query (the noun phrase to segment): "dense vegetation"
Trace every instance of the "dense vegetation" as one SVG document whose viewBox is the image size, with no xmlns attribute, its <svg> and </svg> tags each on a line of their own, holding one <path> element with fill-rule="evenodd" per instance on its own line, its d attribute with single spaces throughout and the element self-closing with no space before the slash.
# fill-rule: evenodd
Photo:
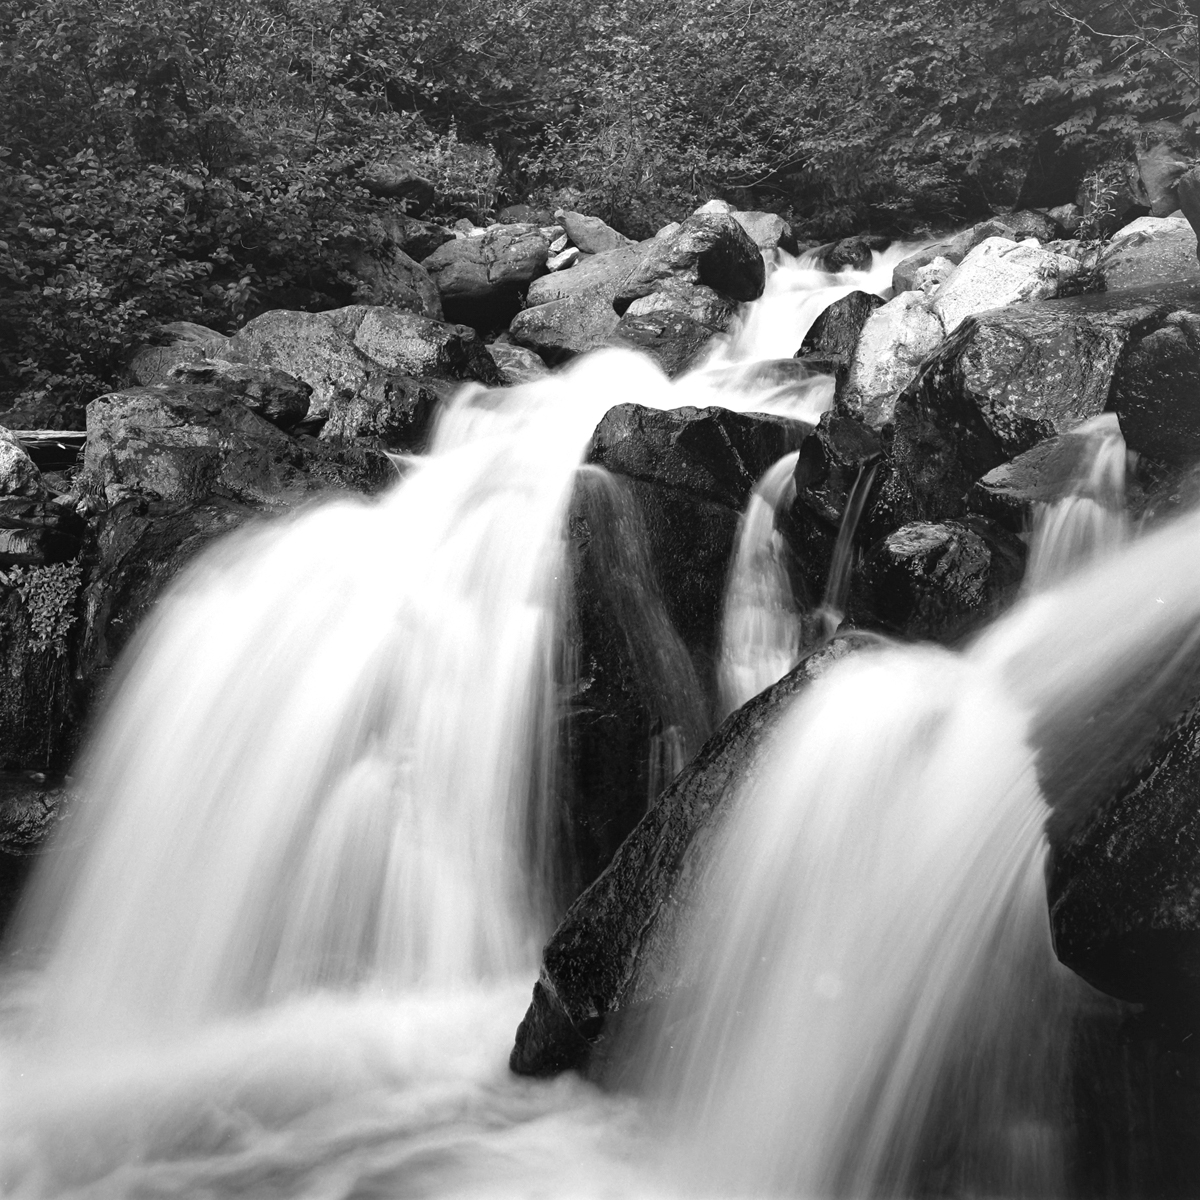
<svg viewBox="0 0 1200 1200">
<path fill-rule="evenodd" d="M 372 217 L 380 205 L 360 184 L 362 166 L 397 154 L 438 184 L 438 215 L 483 217 L 505 200 L 570 203 L 641 235 L 711 195 L 782 212 L 811 237 L 947 223 L 998 207 L 1069 200 L 1085 175 L 1099 188 L 1105 172 L 1171 121 L 1175 140 L 1190 138 L 1198 105 L 1194 0 L 877 0 L 330 0 L 0 0 L 0 371 L 25 400 L 81 399 L 109 384 L 129 346 L 159 320 L 187 318 L 228 329 L 268 304 L 337 304 L 352 295 L 347 253 L 386 237 Z"/>
</svg>

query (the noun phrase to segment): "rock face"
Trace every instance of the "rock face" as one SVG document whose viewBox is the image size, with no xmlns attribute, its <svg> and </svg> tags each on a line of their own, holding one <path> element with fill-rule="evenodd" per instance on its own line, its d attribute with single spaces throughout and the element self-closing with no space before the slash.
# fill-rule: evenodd
<svg viewBox="0 0 1200 1200">
<path fill-rule="evenodd" d="M 808 657 L 787 676 L 730 717 L 651 808 L 595 883 L 573 904 L 544 950 L 542 967 L 529 1009 L 518 1031 L 509 1066 L 520 1075 L 549 1075 L 568 1069 L 588 1070 L 589 1063 L 602 1058 L 604 1044 L 622 1017 L 669 991 L 680 982 L 672 948 L 686 919 L 690 857 L 718 825 L 738 783 L 752 774 L 755 754 L 784 703 L 843 657 L 873 641 L 858 636 L 840 639 Z"/>
<path fill-rule="evenodd" d="M 674 287 L 703 284 L 734 301 L 743 302 L 757 298 L 764 291 L 765 269 L 758 248 L 739 223 L 730 215 L 723 213 L 708 213 L 691 216 L 670 233 L 660 234 L 645 247 L 641 260 L 632 270 L 614 297 L 613 306 L 622 315 L 636 299 L 664 289 L 668 284 Z"/>
</svg>

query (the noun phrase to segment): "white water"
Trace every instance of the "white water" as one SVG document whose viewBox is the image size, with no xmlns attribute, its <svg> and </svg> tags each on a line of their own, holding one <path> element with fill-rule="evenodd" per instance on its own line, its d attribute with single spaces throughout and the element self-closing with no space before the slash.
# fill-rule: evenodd
<svg viewBox="0 0 1200 1200">
<path fill-rule="evenodd" d="M 722 715 L 727 715 L 781 677 L 796 664 L 803 630 L 788 574 L 784 540 L 775 523 L 780 506 L 789 503 L 795 494 L 794 474 L 799 452 L 792 452 L 774 463 L 757 483 L 740 521 L 734 559 L 725 593 L 718 672 L 719 702 Z"/>
<path fill-rule="evenodd" d="M 1124 543 L 1130 534 L 1125 505 L 1126 448 L 1116 413 L 1104 413 L 1086 422 L 1062 437 L 1076 453 L 1074 476 L 1064 494 L 1055 501 L 1037 504 L 1027 570 L 1027 588 L 1038 589 L 1067 575 L 1082 563 L 1108 554 Z"/>
</svg>

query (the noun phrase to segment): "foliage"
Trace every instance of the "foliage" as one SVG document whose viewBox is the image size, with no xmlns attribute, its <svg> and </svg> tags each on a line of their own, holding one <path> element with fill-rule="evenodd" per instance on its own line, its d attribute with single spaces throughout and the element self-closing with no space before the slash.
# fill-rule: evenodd
<svg viewBox="0 0 1200 1200">
<path fill-rule="evenodd" d="M 349 257 L 354 247 L 385 248 L 376 202 L 358 183 L 365 165 L 399 155 L 438 185 L 440 218 L 483 217 L 505 198 L 568 204 L 598 213 L 631 234 L 645 235 L 712 195 L 784 213 L 805 237 L 830 237 L 870 227 L 900 231 L 956 221 L 1005 206 L 1069 200 L 1083 177 L 1171 127 L 1185 144 L 1196 133 L 1199 98 L 1195 0 L 879 0 L 422 0 L 0 0 L 0 371 L 34 408 L 65 414 L 113 382 L 127 350 L 164 319 L 193 319 L 227 331 L 272 304 L 319 309 L 350 299 Z"/>
<path fill-rule="evenodd" d="M 30 627 L 29 644 L 34 651 L 52 651 L 57 658 L 66 652 L 68 632 L 76 621 L 75 603 L 83 571 L 78 561 L 39 567 L 12 568 L 7 577 L 20 596 L 28 615 Z"/>
</svg>

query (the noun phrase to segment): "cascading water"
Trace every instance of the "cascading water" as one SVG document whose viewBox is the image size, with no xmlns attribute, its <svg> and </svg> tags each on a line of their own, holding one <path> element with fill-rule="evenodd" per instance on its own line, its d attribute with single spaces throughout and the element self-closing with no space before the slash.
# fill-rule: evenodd
<svg viewBox="0 0 1200 1200">
<path fill-rule="evenodd" d="M 1037 504 L 1027 571 L 1027 586 L 1036 590 L 1063 577 L 1083 562 L 1111 552 L 1125 541 L 1129 534 L 1125 505 L 1126 448 L 1116 413 L 1103 413 L 1064 435 L 1060 442 L 1065 457 L 1070 457 L 1069 476 L 1062 495 L 1051 502 Z"/>
<path fill-rule="evenodd" d="M 777 461 L 756 484 L 740 522 L 736 548 L 725 595 L 718 674 L 719 700 L 722 715 L 727 715 L 786 673 L 797 661 L 803 631 L 788 574 L 784 538 L 776 527 L 776 513 L 795 496 L 794 474 L 799 452 L 793 452 Z"/>
<path fill-rule="evenodd" d="M 725 864 L 712 867 L 713 896 L 730 877 L 763 899 L 762 925 L 736 896 L 705 925 L 779 952 L 779 978 L 750 969 L 763 988 L 727 1037 L 729 965 L 717 940 L 711 990 L 686 1016 L 727 1076 L 703 1071 L 703 1051 L 664 1073 L 690 1083 L 667 1125 L 694 1124 L 688 1156 L 716 1166 L 707 1178 L 660 1159 L 645 1107 L 569 1079 L 535 1083 L 509 1077 L 504 1066 L 540 941 L 558 672 L 553 649 L 565 508 L 590 431 L 615 397 L 657 407 L 715 402 L 752 409 L 771 402 L 813 421 L 829 396 L 826 382 L 726 389 L 719 362 L 673 386 L 642 360 L 614 351 L 524 390 L 461 396 L 440 427 L 432 450 L 380 504 L 337 503 L 243 535 L 208 557 L 176 587 L 141 640 L 91 751 L 79 818 L 32 896 L 25 937 L 47 955 L 9 978 L 0 1023 L 0 1190 L 18 1196 L 200 1197 L 629 1196 L 815 1187 L 864 1192 L 886 1190 L 928 1143 L 930 1119 L 981 1062 L 955 1032 L 985 1022 L 986 1067 L 998 1070 L 1026 1046 L 1004 1010 L 982 1002 L 991 956 L 1008 965 L 1005 996 L 1059 988 L 1046 951 L 1038 852 L 1043 807 L 1030 771 L 1029 729 L 1119 684 L 1198 619 L 1184 545 L 1157 539 L 1034 599 L 965 659 L 934 651 L 887 652 L 832 676 L 785 721 L 806 761 L 781 758 L 739 816 Z M 1021 1166 L 1004 1178 L 1018 1191 L 1051 1178 L 1056 1134 L 1031 1090 L 1041 1066 L 995 1096 L 971 1093 L 976 1128 L 1003 1132 L 977 1151 Z M 798 965 L 778 918 L 796 904 L 789 890 L 812 898 L 847 944 L 802 912 L 800 942 L 822 956 Z M 753 1028 L 791 990 L 816 1027 L 779 1026 L 766 1059 Z M 755 309 L 721 354 L 741 372 L 757 339 Z M 860 887 L 819 895 L 828 853 Z M 778 844 L 754 848 L 756 821 Z M 839 1075 L 825 1039 L 849 1055 Z M 802 788 L 790 814 L 775 794 Z M 1120 593 L 1105 569 L 1137 582 Z M 826 804 L 802 774 L 829 785 Z M 1145 623 L 1148 594 L 1165 601 Z M 865 985 L 897 974 L 877 996 Z M 769 1113 L 762 1096 L 794 1108 Z"/>
</svg>

